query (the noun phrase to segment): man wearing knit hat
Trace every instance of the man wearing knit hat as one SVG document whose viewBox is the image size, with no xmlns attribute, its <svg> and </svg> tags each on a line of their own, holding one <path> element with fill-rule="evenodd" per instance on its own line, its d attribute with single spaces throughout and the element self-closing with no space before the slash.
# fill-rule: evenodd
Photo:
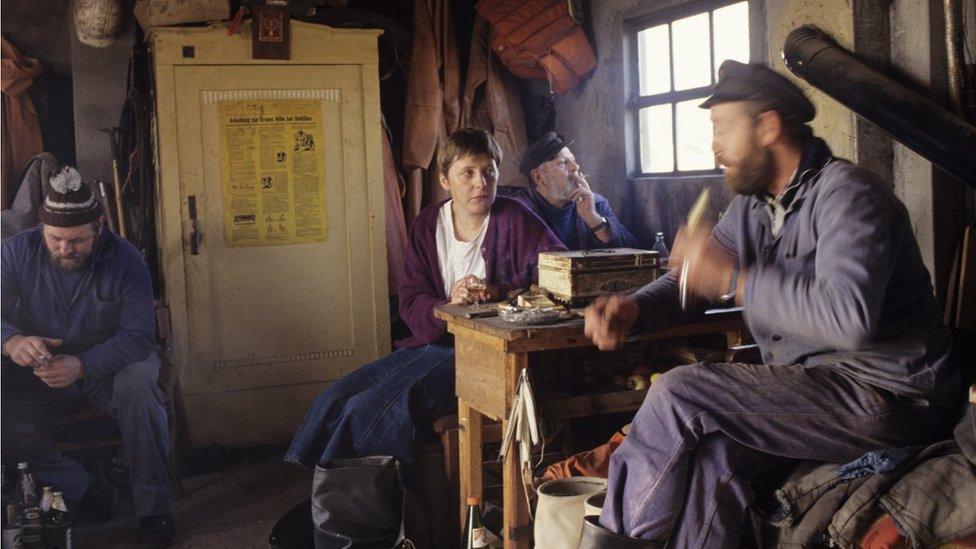
<svg viewBox="0 0 976 549">
<path fill-rule="evenodd" d="M 652 385 L 627 437 L 611 457 L 606 502 L 598 521 L 585 522 L 580 548 L 681 547 L 738 548 L 747 510 L 755 495 L 751 482 L 771 469 L 798 460 L 842 463 L 854 461 L 869 451 L 928 444 L 942 436 L 958 393 L 959 373 L 951 357 L 948 331 L 940 325 L 939 307 L 906 210 L 887 185 L 870 172 L 833 156 L 824 141 L 814 136 L 806 123 L 815 116 L 814 106 L 789 79 L 764 66 L 725 61 L 711 97 L 700 106 L 709 109 L 713 127 L 712 149 L 735 196 L 716 226 L 684 227 L 674 246 L 669 274 L 633 294 L 599 299 L 585 311 L 585 332 L 601 350 L 615 349 L 635 330 L 658 330 L 699 314 L 712 303 L 734 300 L 743 306 L 747 324 L 761 352 L 762 364 L 698 364 L 671 369 Z"/>
<path fill-rule="evenodd" d="M 573 154 L 561 136 L 550 131 L 529 146 L 519 166 L 520 171 L 530 178 L 532 185 L 521 189 L 510 195 L 522 202 L 541 218 L 570 250 L 584 250 L 596 248 L 625 247 L 637 247 L 637 240 L 617 218 L 605 197 L 592 191 Z"/>
<path fill-rule="evenodd" d="M 112 489 L 99 477 L 90 475 L 76 462 L 62 456 L 42 429 L 53 421 L 70 413 L 80 403 L 87 402 L 111 414 L 118 422 L 126 453 L 136 512 L 140 519 L 139 542 L 168 543 L 175 533 L 170 510 L 172 496 L 168 472 L 169 434 L 164 400 L 157 384 L 160 361 L 156 353 L 152 281 L 138 249 L 101 227 L 102 207 L 75 169 L 68 166 L 51 178 L 51 186 L 38 213 L 42 225 L 14 234 L 2 244 L 2 408 L 4 461 L 28 461 L 39 483 L 61 489 L 72 508 L 104 515 L 111 511 Z"/>
</svg>

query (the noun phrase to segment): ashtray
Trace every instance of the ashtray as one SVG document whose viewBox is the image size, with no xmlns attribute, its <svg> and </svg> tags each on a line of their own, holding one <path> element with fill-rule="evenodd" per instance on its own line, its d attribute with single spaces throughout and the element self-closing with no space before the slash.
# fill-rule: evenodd
<svg viewBox="0 0 976 549">
<path fill-rule="evenodd" d="M 536 325 L 549 324 L 572 318 L 574 313 L 562 308 L 523 308 L 509 305 L 499 306 L 499 318 L 509 323 L 520 325 Z"/>
</svg>

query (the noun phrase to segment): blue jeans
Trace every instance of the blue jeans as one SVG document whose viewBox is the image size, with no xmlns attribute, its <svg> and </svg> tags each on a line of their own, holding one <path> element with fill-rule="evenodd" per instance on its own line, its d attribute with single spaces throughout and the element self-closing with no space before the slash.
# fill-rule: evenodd
<svg viewBox="0 0 976 549">
<path fill-rule="evenodd" d="M 3 367 L 3 461 L 28 461 L 39 485 L 51 485 L 62 491 L 70 508 L 79 502 L 88 488 L 90 476 L 79 463 L 61 454 L 45 431 L 46 427 L 88 403 L 108 413 L 117 420 L 122 436 L 133 494 L 136 515 L 141 517 L 171 512 L 172 494 L 169 473 L 169 429 L 163 395 L 157 384 L 161 359 L 154 353 L 144 361 L 127 365 L 111 376 L 101 379 L 85 378 L 64 389 L 53 389 L 45 385 L 27 368 L 5 361 Z"/>
<path fill-rule="evenodd" d="M 738 548 L 747 507 L 754 497 L 749 481 L 792 459 L 842 463 L 856 459 L 867 451 L 928 443 L 943 436 L 947 415 L 941 408 L 909 403 L 891 393 L 867 385 L 831 368 L 818 367 L 702 363 L 673 369 L 652 385 L 625 441 L 611 457 L 606 501 L 599 521 L 603 527 L 634 538 L 668 541 L 669 548 Z"/>
<path fill-rule="evenodd" d="M 454 350 L 452 346 L 429 345 L 399 350 L 362 367 L 331 385 L 315 400 L 295 434 L 284 460 L 312 468 L 318 463 L 340 458 L 375 455 L 392 455 L 406 465 L 412 464 L 416 428 L 428 425 L 439 417 L 456 411 L 456 399 L 454 391 Z"/>
</svg>

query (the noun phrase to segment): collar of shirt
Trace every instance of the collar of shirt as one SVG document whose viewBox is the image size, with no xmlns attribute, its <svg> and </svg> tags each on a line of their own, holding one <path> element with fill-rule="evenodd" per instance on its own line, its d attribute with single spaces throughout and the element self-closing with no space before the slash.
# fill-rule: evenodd
<svg viewBox="0 0 976 549">
<path fill-rule="evenodd" d="M 803 144 L 800 163 L 791 177 L 789 185 L 777 196 L 767 192 L 762 193 L 759 198 L 764 202 L 771 221 L 771 229 L 773 236 L 778 236 L 786 217 L 798 196 L 808 187 L 807 183 L 816 180 L 812 176 L 818 173 L 833 157 L 829 148 L 823 140 L 812 136 Z"/>
</svg>

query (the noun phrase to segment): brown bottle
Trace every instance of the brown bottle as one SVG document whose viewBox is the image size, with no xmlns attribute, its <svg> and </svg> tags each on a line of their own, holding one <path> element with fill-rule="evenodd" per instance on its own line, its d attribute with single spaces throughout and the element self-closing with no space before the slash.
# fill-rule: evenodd
<svg viewBox="0 0 976 549">
<path fill-rule="evenodd" d="M 70 517 L 61 491 L 54 491 L 52 497 L 52 504 L 47 514 L 45 515 L 43 525 L 43 537 L 45 549 L 71 549 L 72 545 L 72 531 Z"/>
</svg>

